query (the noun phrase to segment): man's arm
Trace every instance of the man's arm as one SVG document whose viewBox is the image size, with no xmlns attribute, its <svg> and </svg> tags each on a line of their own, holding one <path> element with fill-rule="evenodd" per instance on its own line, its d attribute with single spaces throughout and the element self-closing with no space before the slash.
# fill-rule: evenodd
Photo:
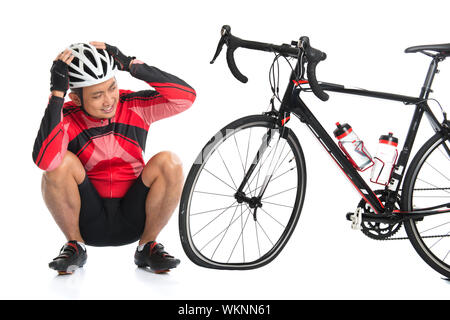
<svg viewBox="0 0 450 320">
<path fill-rule="evenodd" d="M 98 49 L 105 49 L 114 59 L 119 70 L 125 71 L 129 71 L 132 76 L 146 82 L 157 90 L 145 90 L 137 92 L 127 91 L 123 91 L 120 97 L 125 106 L 132 109 L 143 118 L 148 125 L 153 122 L 179 113 L 190 107 L 193 103 L 196 97 L 196 93 L 194 89 L 185 82 L 177 77 L 166 72 L 162 71 L 155 67 L 152 67 L 130 56 L 123 54 L 117 47 L 101 42 L 89 42 Z"/>
<path fill-rule="evenodd" d="M 52 94 L 50 97 L 49 102 L 44 115 L 34 144 L 32 156 L 35 163 L 41 169 L 48 171 L 52 170 L 58 167 L 62 160 L 67 149 L 68 144 L 67 129 L 63 124 L 62 108 L 64 103 L 64 98 Z"/>
<path fill-rule="evenodd" d="M 34 144 L 32 156 L 35 163 L 39 168 L 49 171 L 57 168 L 62 161 L 68 145 L 67 125 L 63 125 L 63 115 L 62 110 L 64 103 L 64 98 L 65 94 L 68 89 L 68 74 L 67 67 L 73 59 L 73 55 L 68 48 L 57 56 L 53 63 L 51 70 L 51 95 L 43 118 Z"/>
<path fill-rule="evenodd" d="M 130 74 L 136 78 L 144 81 L 157 91 L 146 90 L 130 93 L 121 97 L 122 101 L 127 104 L 132 104 L 128 107 L 134 108 L 137 113 L 142 115 L 149 124 L 156 121 L 179 113 L 189 108 L 194 102 L 196 97 L 196 93 L 194 89 L 184 81 L 177 77 L 152 66 L 150 66 L 138 60 L 133 60 L 130 69 Z"/>
</svg>

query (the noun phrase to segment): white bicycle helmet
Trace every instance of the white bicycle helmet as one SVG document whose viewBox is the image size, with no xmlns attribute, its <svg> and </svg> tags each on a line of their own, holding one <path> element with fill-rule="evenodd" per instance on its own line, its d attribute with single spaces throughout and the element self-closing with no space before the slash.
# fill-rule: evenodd
<svg viewBox="0 0 450 320">
<path fill-rule="evenodd" d="M 73 51 L 74 58 L 69 66 L 69 88 L 81 88 L 101 83 L 114 77 L 117 70 L 114 60 L 104 49 L 96 49 L 93 45 L 82 43 L 72 44 L 69 48 Z"/>
</svg>

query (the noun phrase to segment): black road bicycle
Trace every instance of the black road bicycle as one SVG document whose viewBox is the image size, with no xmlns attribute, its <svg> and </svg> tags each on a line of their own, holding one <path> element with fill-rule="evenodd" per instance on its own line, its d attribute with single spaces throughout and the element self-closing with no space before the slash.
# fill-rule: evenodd
<svg viewBox="0 0 450 320">
<path fill-rule="evenodd" d="M 389 239 L 404 225 L 408 237 L 417 252 L 428 265 L 450 279 L 450 201 L 450 156 L 449 123 L 443 110 L 443 122 L 438 121 L 427 103 L 438 64 L 450 55 L 450 44 L 428 45 L 409 47 L 405 53 L 420 52 L 432 58 L 420 96 L 415 97 L 351 88 L 336 84 L 318 82 L 316 78 L 316 65 L 326 58 L 326 54 L 310 46 L 308 37 L 301 37 L 299 41 L 278 45 L 244 40 L 232 35 L 229 26 L 223 26 L 217 50 L 211 64 L 218 56 L 225 43 L 227 47 L 226 59 L 232 73 L 240 82 L 247 83 L 247 78 L 237 68 L 234 58 L 234 51 L 239 47 L 276 53 L 271 69 L 271 86 L 274 93 L 271 110 L 260 115 L 250 115 L 234 121 L 226 126 L 207 142 L 195 161 L 187 177 L 180 204 L 179 221 L 180 236 L 185 253 L 195 263 L 204 267 L 220 269 L 251 269 L 260 267 L 272 261 L 281 251 L 291 236 L 298 221 L 304 200 L 306 181 L 305 159 L 298 138 L 286 124 L 292 113 L 308 126 L 314 135 L 361 195 L 362 199 L 355 212 L 346 214 L 353 228 L 362 230 L 369 237 L 382 240 Z M 326 131 L 300 97 L 301 93 L 310 91 L 323 101 L 329 100 L 328 91 L 392 100 L 415 106 L 415 111 L 403 146 L 389 181 L 383 190 L 372 190 L 358 172 L 344 153 Z M 295 62 L 284 97 L 280 99 L 275 81 L 275 63 L 281 57 Z M 407 168 L 408 161 L 423 114 L 427 116 L 435 133 L 419 150 Z M 275 97 L 281 102 L 278 111 L 273 104 Z"/>
</svg>

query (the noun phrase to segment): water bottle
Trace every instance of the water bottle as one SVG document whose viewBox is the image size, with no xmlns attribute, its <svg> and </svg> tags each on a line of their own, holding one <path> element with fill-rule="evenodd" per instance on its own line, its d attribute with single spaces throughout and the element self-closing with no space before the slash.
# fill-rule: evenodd
<svg viewBox="0 0 450 320">
<path fill-rule="evenodd" d="M 346 123 L 342 125 L 338 122 L 336 124 L 337 128 L 333 132 L 335 136 L 339 141 L 338 144 L 341 149 L 345 154 L 356 170 L 360 171 L 364 171 L 371 167 L 374 163 L 369 153 L 365 147 L 363 142 L 355 133 L 350 125 Z"/>
<path fill-rule="evenodd" d="M 371 182 L 383 185 L 387 185 L 390 180 L 391 175 L 398 156 L 397 146 L 398 144 L 398 139 L 392 135 L 394 133 L 389 133 L 388 135 L 384 135 L 380 136 L 379 143 L 376 156 L 375 155 L 374 161 L 375 163 L 372 169 L 371 176 Z"/>
</svg>

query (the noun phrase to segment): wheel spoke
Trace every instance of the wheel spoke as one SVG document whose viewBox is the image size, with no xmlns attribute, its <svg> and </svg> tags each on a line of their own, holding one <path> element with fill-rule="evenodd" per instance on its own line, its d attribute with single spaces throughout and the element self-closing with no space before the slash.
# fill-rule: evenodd
<svg viewBox="0 0 450 320">
<path fill-rule="evenodd" d="M 244 237 L 240 238 L 242 239 L 242 247 L 243 259 L 244 264 L 246 260 L 245 257 L 245 250 L 244 241 Z M 241 224 L 241 229 L 243 229 L 243 220 L 242 213 L 243 215 L 242 208 L 244 206 L 241 206 L 241 218 L 240 216 Z"/>
<path fill-rule="evenodd" d="M 239 148 L 236 138 L 236 135 L 233 135 L 234 140 L 235 144 L 239 157 L 240 161 L 244 174 L 245 174 L 245 168 L 244 164 Z"/>
<path fill-rule="evenodd" d="M 236 191 L 237 187 L 231 174 L 228 168 L 228 167 L 223 159 L 223 158 L 219 150 L 217 150 L 218 153 L 226 169 L 226 170 L 228 173 L 232 181 Z"/>
<path fill-rule="evenodd" d="M 231 208 L 234 203 L 236 203 L 236 201 L 234 201 L 233 204 L 226 208 L 222 212 L 209 222 L 205 225 L 199 230 L 194 234 L 191 236 L 193 237 L 203 230 L 204 229 L 214 221 L 218 218 L 230 208 Z"/>
<path fill-rule="evenodd" d="M 442 176 L 447 180 L 450 181 L 450 179 L 440 171 L 433 166 L 428 162 L 425 162 L 425 163 L 438 173 Z"/>
<path fill-rule="evenodd" d="M 255 220 L 254 222 L 255 226 L 256 238 L 258 250 L 259 257 L 261 257 L 261 252 L 259 238 L 258 234 L 258 230 L 257 225 Z"/>
<path fill-rule="evenodd" d="M 259 161 L 259 168 L 257 172 L 255 173 L 253 177 L 248 184 L 248 186 L 246 190 L 245 189 L 246 194 L 249 187 L 255 178 L 255 177 L 257 178 L 256 183 L 257 186 L 258 184 L 259 178 L 261 169 L 263 165 L 264 165 L 274 149 L 272 147 L 271 149 L 263 161 Z M 250 191 L 249 193 L 253 196 L 255 195 Z"/>
<path fill-rule="evenodd" d="M 450 161 L 450 158 L 447 152 L 447 155 L 445 154 L 444 153 L 440 148 L 441 147 L 437 148 L 437 149 L 444 157 L 445 158 L 449 161 Z"/>
<path fill-rule="evenodd" d="M 423 234 L 427 232 L 443 226 L 443 225 L 450 224 L 450 222 L 447 222 L 443 223 L 434 227 L 428 229 L 420 232 L 420 234 Z"/>
<path fill-rule="evenodd" d="M 282 227 L 285 228 L 287 227 L 284 225 L 276 219 L 265 210 L 261 207 L 258 209 L 260 209 L 275 221 Z"/>
<path fill-rule="evenodd" d="M 211 257 L 212 260 L 213 258 L 213 257 L 216 252 L 218 248 L 222 242 L 228 231 L 230 227 L 237 210 L 237 207 L 236 207 L 233 214 L 227 227 L 221 239 L 215 249 Z"/>
<path fill-rule="evenodd" d="M 227 209 L 239 206 L 240 205 L 232 206 L 234 205 L 227 207 L 226 207 L 215 209 L 204 211 L 199 212 L 191 214 L 190 215 L 190 216 L 194 216 L 202 214 L 207 213 L 218 211 L 225 209 Z M 236 202 L 235 200 L 234 204 Z"/>
<path fill-rule="evenodd" d="M 296 168 L 294 167 L 292 168 L 291 168 L 287 170 L 281 174 L 271 180 L 272 182 L 280 177 L 284 175 L 290 171 L 291 171 Z M 263 186 L 264 185 L 260 185 L 260 186 L 256 188 L 251 191 L 249 191 L 249 193 L 253 193 L 252 192 L 257 190 Z"/>
<path fill-rule="evenodd" d="M 450 250 L 448 250 L 446 255 L 444 256 L 443 261 L 445 261 L 449 255 L 450 251 Z"/>
<path fill-rule="evenodd" d="M 450 196 L 415 196 L 415 198 L 449 198 Z"/>
<path fill-rule="evenodd" d="M 432 248 L 443 239 L 450 234 L 450 231 L 448 232 L 438 240 L 430 246 L 429 245 L 430 250 Z"/>
<path fill-rule="evenodd" d="M 241 210 L 241 215 L 232 221 L 227 227 L 222 230 L 207 242 L 200 250 L 203 250 L 207 245 L 213 241 L 224 232 L 231 226 L 243 215 L 242 211 Z M 243 207 L 240 205 L 239 205 L 239 206 Z"/>
<path fill-rule="evenodd" d="M 229 257 L 227 261 L 227 263 L 230 261 L 231 257 L 233 254 L 237 244 L 239 241 L 242 235 L 243 231 L 244 230 L 247 223 L 248 219 L 251 214 L 251 212 L 248 213 L 250 214 L 248 214 L 245 222 L 243 228 L 242 228 L 238 238 L 235 243 Z"/>
<path fill-rule="evenodd" d="M 229 187 L 233 190 L 236 191 L 237 188 L 234 188 L 227 183 L 223 180 L 218 177 L 211 172 L 205 168 L 202 169 L 204 170 L 210 174 L 223 183 Z"/>
<path fill-rule="evenodd" d="M 194 191 L 195 193 L 199 193 L 213 195 L 228 197 L 235 197 L 232 195 L 223 194 L 219 193 L 216 193 L 201 191 Z"/>
<path fill-rule="evenodd" d="M 270 238 L 267 234 L 266 232 L 259 222 L 258 220 L 257 223 L 267 238 L 272 245 L 273 246 L 274 244 Z"/>
<path fill-rule="evenodd" d="M 293 209 L 293 207 L 291 206 L 289 206 L 282 204 L 275 203 L 267 201 L 263 201 L 261 200 L 262 203 L 266 203 L 279 206 L 285 207 Z"/>
<path fill-rule="evenodd" d="M 280 163 L 280 160 L 282 155 L 285 147 L 287 145 L 287 141 L 285 140 L 284 139 L 284 144 L 280 152 L 277 160 L 273 168 L 273 172 L 272 170 L 271 176 L 273 176 L 278 168 L 278 166 L 279 162 L 281 167 L 281 165 L 282 163 L 289 153 L 289 151 Z"/>
<path fill-rule="evenodd" d="M 297 188 L 298 187 L 293 187 L 291 188 L 290 188 L 286 190 L 279 192 L 276 193 L 268 196 L 266 196 L 262 199 L 267 199 L 274 196 L 284 193 Z"/>
<path fill-rule="evenodd" d="M 416 179 L 418 180 L 434 187 L 439 189 L 439 187 L 431 183 L 419 178 Z M 441 190 L 447 193 L 450 193 L 449 191 Z"/>
<path fill-rule="evenodd" d="M 250 142 L 252 130 L 252 128 L 250 128 L 249 135 L 248 143 L 247 146 L 246 157 L 244 169 L 244 172 L 246 172 L 247 168 L 247 163 L 249 152 L 250 146 Z"/>
<path fill-rule="evenodd" d="M 287 153 L 284 157 L 283 159 L 273 173 L 274 174 L 276 173 L 283 163 L 284 161 L 291 152 L 292 154 L 292 150 L 289 149 Z M 288 163 L 289 163 L 295 158 L 291 158 L 293 159 L 290 159 Z"/>
</svg>

